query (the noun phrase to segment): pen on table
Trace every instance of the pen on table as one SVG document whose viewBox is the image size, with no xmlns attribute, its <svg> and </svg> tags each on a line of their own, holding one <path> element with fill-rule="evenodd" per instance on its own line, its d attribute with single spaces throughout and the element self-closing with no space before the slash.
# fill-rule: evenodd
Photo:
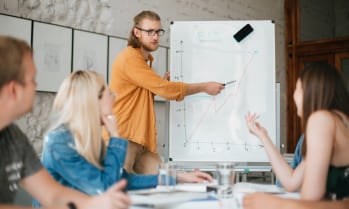
<svg viewBox="0 0 349 209">
<path fill-rule="evenodd" d="M 136 204 L 132 204 L 132 206 L 134 206 L 144 208 L 155 208 L 155 204 L 145 203 L 140 203 Z"/>
<path fill-rule="evenodd" d="M 230 81 L 222 84 L 224 85 L 222 86 L 226 86 L 235 82 L 237 81 L 235 80 Z"/>
</svg>

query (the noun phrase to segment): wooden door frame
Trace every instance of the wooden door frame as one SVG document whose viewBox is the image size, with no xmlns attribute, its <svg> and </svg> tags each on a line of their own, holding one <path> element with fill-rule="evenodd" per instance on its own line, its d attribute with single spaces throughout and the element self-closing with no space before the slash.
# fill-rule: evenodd
<svg viewBox="0 0 349 209">
<path fill-rule="evenodd" d="M 335 56 L 335 67 L 340 70 L 342 69 L 340 69 L 341 67 L 341 60 L 344 59 L 349 59 L 349 52 L 344 52 L 340 53 L 336 53 Z"/>
<path fill-rule="evenodd" d="M 349 56 L 349 36 L 346 37 L 336 38 L 329 40 L 321 40 L 300 42 L 299 32 L 300 18 L 299 0 L 285 0 L 285 14 L 286 38 L 286 72 L 287 120 L 287 142 L 286 140 L 287 148 L 286 152 L 293 153 L 297 142 L 301 132 L 301 127 L 299 118 L 297 116 L 297 111 L 293 101 L 293 92 L 295 88 L 296 80 L 300 71 L 302 70 L 302 63 L 307 62 L 323 60 L 327 60 L 327 62 L 334 64 L 340 71 L 340 60 L 344 57 Z"/>
</svg>

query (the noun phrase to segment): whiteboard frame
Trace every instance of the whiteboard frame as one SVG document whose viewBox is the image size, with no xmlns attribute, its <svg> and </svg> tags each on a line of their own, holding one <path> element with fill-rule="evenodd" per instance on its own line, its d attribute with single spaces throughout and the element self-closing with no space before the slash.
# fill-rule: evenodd
<svg viewBox="0 0 349 209">
<path fill-rule="evenodd" d="M 227 162 L 234 162 L 253 163 L 257 163 L 268 164 L 269 160 L 265 152 L 264 148 L 256 148 L 256 151 L 253 151 L 254 148 L 246 148 L 245 155 L 241 152 L 237 152 L 238 154 L 231 156 L 233 155 L 227 153 L 236 152 L 239 145 L 227 145 L 230 146 L 236 146 L 233 151 L 231 150 L 223 155 L 208 154 L 210 153 L 205 154 L 204 155 L 205 151 L 197 153 L 193 149 L 193 148 L 185 150 L 193 150 L 189 152 L 195 154 L 189 154 L 188 155 L 188 151 L 177 151 L 182 150 L 189 145 L 185 145 L 187 143 L 199 143 L 197 146 L 201 146 L 199 141 L 197 142 L 196 141 L 190 142 L 191 138 L 183 140 L 178 138 L 187 137 L 185 136 L 175 134 L 176 139 L 171 138 L 174 137 L 170 132 L 178 132 L 179 129 L 177 127 L 176 131 L 171 130 L 174 125 L 170 123 L 175 123 L 175 126 L 186 127 L 187 125 L 181 122 L 173 122 L 170 116 L 169 137 L 169 160 L 182 163 L 188 163 L 193 162 L 198 163 Z M 276 136 L 276 115 L 275 104 L 276 100 L 275 75 L 275 23 L 270 20 L 250 20 L 246 21 L 243 20 L 239 21 L 187 21 L 195 24 L 190 30 L 194 29 L 194 33 L 197 28 L 201 28 L 198 24 L 210 22 L 210 24 L 215 22 L 219 23 L 232 22 L 241 22 L 241 27 L 248 23 L 258 24 L 255 22 L 265 22 L 258 26 L 255 24 L 255 29 L 259 29 L 259 31 L 262 31 L 260 37 L 253 33 L 242 41 L 237 44 L 242 47 L 247 43 L 248 44 L 249 40 L 253 40 L 253 36 L 255 37 L 254 41 L 258 41 L 261 37 L 265 37 L 269 39 L 264 42 L 270 44 L 270 47 L 265 45 L 267 44 L 260 45 L 261 49 L 266 50 L 262 57 L 265 58 L 265 56 L 270 57 L 267 67 L 268 69 L 272 68 L 273 71 L 268 71 L 268 76 L 271 75 L 270 80 L 272 83 L 268 81 L 268 91 L 271 91 L 268 98 L 268 105 L 272 105 L 271 108 L 268 108 L 268 112 L 273 119 L 268 119 L 268 125 L 269 129 L 268 130 L 273 142 L 276 147 L 280 143 Z M 184 43 L 189 43 L 188 40 L 193 42 L 192 37 L 187 38 L 185 32 L 181 31 L 178 32 L 178 37 L 172 33 L 176 29 L 171 28 L 171 40 L 176 39 L 176 44 L 171 41 L 171 53 L 179 53 L 183 52 L 187 49 L 191 49 L 191 45 L 185 46 L 182 51 L 181 45 L 183 39 Z M 199 41 L 217 41 L 220 39 L 212 39 L 211 40 L 212 36 L 201 36 L 201 31 L 197 33 L 199 38 L 203 37 L 203 39 L 199 39 Z M 173 59 L 177 59 L 171 56 L 171 71 L 175 67 L 179 68 L 183 64 L 172 65 Z M 172 149 L 173 143 L 185 143 L 183 148 L 179 148 L 182 146 L 175 146 L 177 147 Z M 190 29 L 185 27 L 179 27 L 179 29 L 185 30 Z M 251 50 L 251 53 L 255 53 L 254 52 L 253 46 L 247 50 Z M 184 76 L 173 74 L 179 79 Z M 206 143 L 206 148 L 210 142 L 206 140 L 206 141 L 202 143 Z M 192 53 L 189 60 L 193 59 L 194 55 Z M 266 31 L 264 32 L 260 29 L 266 27 Z M 170 110 L 170 115 L 172 115 L 171 111 L 180 111 L 178 110 Z M 244 157 L 235 157 L 240 154 L 242 155 Z M 236 31 L 238 31 L 240 27 L 236 26 Z M 194 44 L 198 45 L 198 41 L 195 41 Z M 202 28 L 213 28 L 208 26 Z M 260 62 L 264 59 L 259 59 L 260 60 L 256 62 Z M 193 65 L 190 62 L 187 66 Z M 171 101 L 171 105 L 176 103 L 172 102 Z M 267 118 L 268 113 L 264 116 Z M 259 157 L 251 157 L 256 155 Z M 177 22 L 172 23 L 177 25 Z M 188 135 L 189 138 L 193 135 Z M 196 82 L 195 80 L 189 82 Z M 188 70 L 188 67 L 184 68 Z M 173 77 L 172 73 L 170 77 Z M 178 154 L 184 152 L 184 154 Z M 184 21 L 178 21 L 181 22 L 186 22 Z M 187 107 L 182 107 L 185 109 Z M 251 146 L 252 144 L 246 146 Z M 178 149 L 174 152 L 172 151 Z M 187 82 L 185 79 L 184 82 Z M 196 75 L 198 74 L 192 73 Z M 196 139 L 200 140 L 200 138 Z M 249 149 L 250 151 L 246 151 Z"/>
<path fill-rule="evenodd" d="M 280 123 L 280 82 L 276 82 L 276 146 L 279 151 L 281 150 L 281 145 L 280 128 L 281 128 Z"/>
</svg>

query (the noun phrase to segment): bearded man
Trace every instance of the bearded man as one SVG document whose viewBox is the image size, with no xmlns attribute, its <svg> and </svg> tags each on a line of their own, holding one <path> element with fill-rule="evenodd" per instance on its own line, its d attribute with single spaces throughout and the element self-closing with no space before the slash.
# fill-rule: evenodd
<svg viewBox="0 0 349 209">
<path fill-rule="evenodd" d="M 151 11 L 143 11 L 134 17 L 134 24 L 130 32 L 130 36 L 128 40 L 128 47 L 118 54 L 113 64 L 110 86 L 111 91 L 118 95 L 113 108 L 113 112 L 117 119 L 117 127 L 120 137 L 129 140 L 129 144 L 125 164 L 125 169 L 130 172 L 142 174 L 156 174 L 158 165 L 162 161 L 157 153 L 157 138 L 156 123 L 154 105 L 154 96 L 158 95 L 166 99 L 179 101 L 183 100 L 185 96 L 202 92 L 212 95 L 217 95 L 224 88 L 223 84 L 216 82 L 207 82 L 190 84 L 179 82 L 170 82 L 168 72 L 162 77 L 157 74 L 152 67 L 153 57 L 150 53 L 158 49 L 160 37 L 166 32 L 161 27 L 161 21 L 159 15 Z"/>
</svg>

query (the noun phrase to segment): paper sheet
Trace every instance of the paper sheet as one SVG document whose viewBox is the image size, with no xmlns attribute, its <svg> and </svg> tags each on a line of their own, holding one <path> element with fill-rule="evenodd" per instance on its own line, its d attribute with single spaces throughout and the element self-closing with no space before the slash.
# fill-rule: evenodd
<svg viewBox="0 0 349 209">
<path fill-rule="evenodd" d="M 280 194 L 285 193 L 285 190 L 275 185 L 265 184 L 250 183 L 244 182 L 238 182 L 240 183 L 236 183 L 233 188 L 235 194 L 236 193 L 251 193 L 260 192 L 276 194 Z"/>
</svg>

